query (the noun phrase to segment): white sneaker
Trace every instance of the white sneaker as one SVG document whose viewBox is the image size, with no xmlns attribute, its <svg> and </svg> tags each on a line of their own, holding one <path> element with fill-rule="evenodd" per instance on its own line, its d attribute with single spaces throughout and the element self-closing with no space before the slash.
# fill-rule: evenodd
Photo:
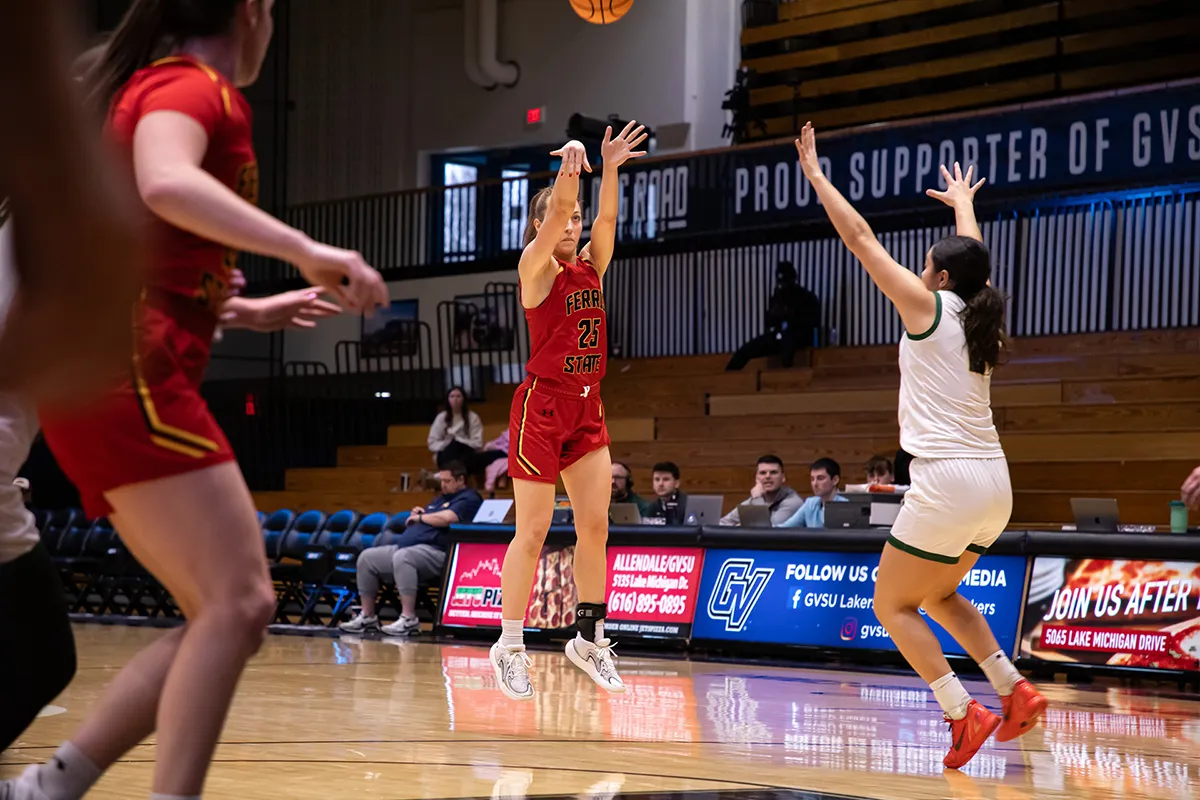
<svg viewBox="0 0 1200 800">
<path fill-rule="evenodd" d="M 390 636 L 410 636 L 420 633 L 420 621 L 415 617 L 407 617 L 401 616 L 397 621 L 383 626 L 380 629 L 383 634 Z"/>
<path fill-rule="evenodd" d="M 524 646 L 509 647 L 497 642 L 490 649 L 490 658 L 499 687 L 508 699 L 519 700 L 533 699 L 534 691 L 527 669 L 533 664 L 526 653 Z"/>
<path fill-rule="evenodd" d="M 10 780 L 0 781 L 0 800 L 50 800 L 49 796 L 41 789 L 38 774 L 41 765 L 30 765 L 19 777 Z"/>
<path fill-rule="evenodd" d="M 603 639 L 598 643 L 591 643 L 577 633 L 577 637 L 568 642 L 565 649 L 566 654 L 573 663 L 591 677 L 593 681 L 609 692 L 622 693 L 626 691 L 626 687 L 618 673 L 614 663 L 616 656 L 610 639 Z"/>
<path fill-rule="evenodd" d="M 362 633 L 369 630 L 379 629 L 378 616 L 365 616 L 360 613 L 349 621 L 339 624 L 340 630 L 350 633 Z"/>
</svg>

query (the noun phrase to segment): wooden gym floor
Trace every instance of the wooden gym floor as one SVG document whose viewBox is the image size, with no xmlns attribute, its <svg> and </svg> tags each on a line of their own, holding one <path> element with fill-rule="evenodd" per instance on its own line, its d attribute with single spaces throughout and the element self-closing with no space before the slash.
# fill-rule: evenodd
<svg viewBox="0 0 1200 800">
<path fill-rule="evenodd" d="M 1117 688 L 1043 687 L 1053 704 L 1046 725 L 1014 743 L 990 743 L 962 773 L 944 772 L 940 764 L 949 737 L 931 695 L 915 677 L 653 659 L 627 653 L 619 662 L 631 690 L 625 695 L 605 696 L 557 651 L 534 651 L 533 676 L 541 692 L 534 703 L 510 703 L 495 690 L 485 647 L 428 642 L 271 636 L 244 678 L 209 779 L 206 797 L 269 800 L 321 798 L 471 798 L 575 797 L 601 800 L 632 795 L 660 798 L 905 798 L 1021 799 L 1046 798 L 1191 798 L 1200 793 L 1200 698 Z M 0 761 L 0 776 L 11 776 L 25 763 L 44 760 L 76 725 L 116 670 L 160 630 L 79 625 L 80 671 L 73 685 Z M 148 797 L 154 750 L 152 739 L 118 762 L 89 798 Z M 996 700 L 984 683 L 968 687 L 992 707 Z"/>
</svg>

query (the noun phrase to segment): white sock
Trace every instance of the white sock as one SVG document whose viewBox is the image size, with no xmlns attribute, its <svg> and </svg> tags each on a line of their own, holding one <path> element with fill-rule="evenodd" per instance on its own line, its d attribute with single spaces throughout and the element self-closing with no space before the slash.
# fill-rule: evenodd
<svg viewBox="0 0 1200 800">
<path fill-rule="evenodd" d="M 605 639 L 604 632 L 604 619 L 600 619 L 596 621 L 594 643 L 598 644 Z"/>
<path fill-rule="evenodd" d="M 1021 675 L 1003 651 L 997 651 L 979 664 L 992 686 L 1001 697 L 1012 695 L 1014 686 L 1022 679 Z"/>
<path fill-rule="evenodd" d="M 955 674 L 951 672 L 931 683 L 930 687 L 943 711 L 952 719 L 963 719 L 966 715 L 966 709 L 972 699 Z"/>
<path fill-rule="evenodd" d="M 72 743 L 68 741 L 61 746 L 51 760 L 41 766 L 38 772 L 38 779 L 40 787 L 50 800 L 77 800 L 85 795 L 101 776 L 102 772 L 87 756 Z"/>
<path fill-rule="evenodd" d="M 511 648 L 524 646 L 523 632 L 524 620 L 508 620 L 506 619 L 502 621 L 502 634 L 500 643 L 506 647 Z"/>
</svg>

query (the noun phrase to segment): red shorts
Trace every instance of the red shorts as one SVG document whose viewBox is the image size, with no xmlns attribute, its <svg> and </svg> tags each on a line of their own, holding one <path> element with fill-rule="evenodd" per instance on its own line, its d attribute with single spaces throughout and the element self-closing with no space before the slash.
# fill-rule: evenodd
<svg viewBox="0 0 1200 800">
<path fill-rule="evenodd" d="M 604 418 L 604 406 L 599 396 L 579 397 L 578 390 L 556 387 L 536 378 L 527 378 L 515 392 L 510 414 L 509 477 L 545 483 L 556 483 L 559 473 L 589 453 L 609 445 L 610 441 Z"/>
<path fill-rule="evenodd" d="M 104 493 L 120 487 L 185 473 L 236 460 L 230 446 L 196 387 L 181 373 L 150 388 L 140 379 L 111 393 L 86 411 L 60 415 L 44 410 L 40 421 L 47 443 L 65 474 L 78 487 L 86 515 L 93 519 L 113 513 Z"/>
</svg>

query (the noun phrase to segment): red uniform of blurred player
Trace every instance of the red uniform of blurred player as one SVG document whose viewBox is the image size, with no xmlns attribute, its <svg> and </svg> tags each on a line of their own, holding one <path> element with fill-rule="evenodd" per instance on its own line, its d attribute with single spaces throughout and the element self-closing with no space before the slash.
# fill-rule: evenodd
<svg viewBox="0 0 1200 800">
<path fill-rule="evenodd" d="M 519 272 L 521 300 L 529 326 L 532 354 L 527 366 L 528 377 L 514 395 L 510 418 L 510 469 L 516 501 L 516 532 L 502 567 L 503 633 L 490 655 L 501 691 L 513 700 L 533 697 L 523 639 L 523 627 L 535 569 L 553 513 L 556 483 L 560 475 L 572 503 L 577 539 L 574 562 L 579 601 L 576 612 L 579 635 L 566 645 L 567 656 L 605 690 L 621 693 L 626 689 L 614 666 L 610 640 L 604 636 L 607 531 L 612 468 L 600 389 L 607 358 L 606 310 L 601 281 L 613 254 L 619 201 L 618 167 L 630 158 L 646 154 L 635 149 L 647 136 L 632 122 L 614 139 L 610 127 L 601 146 L 604 164 L 600 204 L 589 243 L 579 255 L 575 254 L 583 223 L 577 201 L 581 170 L 591 171 L 583 145 L 573 140 L 556 153 L 563 160 L 554 188 L 541 190 L 532 200 Z"/>
</svg>

